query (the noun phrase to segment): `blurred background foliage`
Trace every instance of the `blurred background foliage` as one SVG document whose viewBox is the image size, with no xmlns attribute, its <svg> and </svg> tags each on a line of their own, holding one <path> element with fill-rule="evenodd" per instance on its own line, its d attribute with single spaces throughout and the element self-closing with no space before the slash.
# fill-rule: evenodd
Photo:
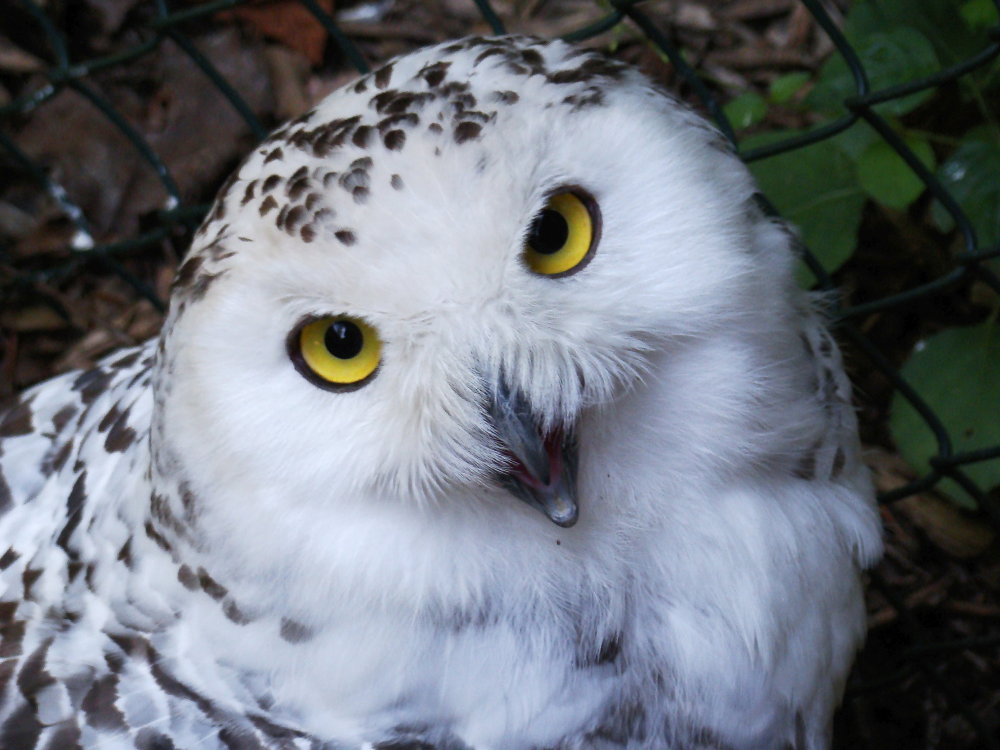
<svg viewBox="0 0 1000 750">
<path fill-rule="evenodd" d="M 944 243 L 956 224 L 939 200 L 926 201 L 927 186 L 899 152 L 873 128 L 853 127 L 807 147 L 753 163 L 752 169 L 766 194 L 782 214 L 800 227 L 804 241 L 825 269 L 835 274 L 858 250 L 862 215 L 872 205 L 891 219 L 921 221 L 940 232 Z M 975 233 L 972 247 L 997 249 L 1000 242 L 1000 63 L 997 59 L 955 79 L 953 88 L 932 86 L 876 104 L 874 108 L 927 171 L 933 174 L 965 214 Z M 872 0 L 851 5 L 841 28 L 862 66 L 873 91 L 927 78 L 977 55 L 990 29 L 998 26 L 997 6 L 990 0 L 968 0 L 960 3 L 930 0 Z M 1000 338 L 994 333 L 1000 298 L 995 291 L 981 300 L 981 321 L 966 328 L 930 332 L 918 342 L 901 372 L 950 432 L 954 452 L 966 452 L 1000 444 Z M 776 77 L 765 92 L 747 91 L 730 100 L 723 110 L 740 133 L 766 121 L 770 107 L 795 108 L 816 117 L 816 127 L 845 114 L 845 104 L 858 94 L 854 70 L 843 55 L 833 55 L 823 64 L 814 80 L 798 71 Z M 895 442 L 904 458 L 916 468 L 929 472 L 937 448 L 935 435 L 910 402 L 897 391 L 892 401 L 890 425 Z M 1000 461 L 988 460 L 966 466 L 967 476 L 981 488 L 1000 487 Z M 741 149 L 748 150 L 800 133 L 773 131 L 741 139 Z M 976 501 L 946 476 L 941 488 L 960 503 L 974 505 Z M 803 266 L 800 277 L 806 286 L 815 282 L 814 275 Z M 995 257 L 983 261 L 997 272 L 1000 261 Z M 959 243 L 952 251 L 960 254 L 965 247 Z"/>
</svg>

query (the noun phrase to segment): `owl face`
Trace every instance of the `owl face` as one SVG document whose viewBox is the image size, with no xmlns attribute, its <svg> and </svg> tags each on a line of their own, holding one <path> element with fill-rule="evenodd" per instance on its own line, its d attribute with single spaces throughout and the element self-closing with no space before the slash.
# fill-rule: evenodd
<svg viewBox="0 0 1000 750">
<path fill-rule="evenodd" d="M 466 40 L 413 53 L 331 95 L 313 111 L 280 129 L 248 158 L 221 194 L 178 278 L 160 355 L 154 447 L 198 487 L 269 488 L 280 503 L 332 505 L 375 497 L 420 506 L 462 505 L 465 512 L 513 512 L 545 524 L 529 505 L 561 525 L 571 525 L 581 508 L 577 451 L 600 426 L 599 409 L 655 376 L 649 357 L 691 337 L 705 336 L 747 315 L 747 276 L 756 272 L 750 179 L 716 133 L 634 71 L 560 43 L 508 37 Z"/>
</svg>

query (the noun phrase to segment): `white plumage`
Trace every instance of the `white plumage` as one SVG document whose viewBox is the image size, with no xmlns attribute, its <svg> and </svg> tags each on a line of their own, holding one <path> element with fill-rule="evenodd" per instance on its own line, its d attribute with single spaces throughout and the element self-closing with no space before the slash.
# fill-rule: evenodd
<svg viewBox="0 0 1000 750">
<path fill-rule="evenodd" d="M 469 39 L 412 53 L 336 93 L 261 144 L 225 186 L 180 272 L 160 339 L 31 389 L 0 413 L 0 746 L 8 748 L 336 748 L 521 750 L 607 748 L 826 748 L 832 714 L 865 626 L 859 572 L 881 552 L 879 525 L 839 356 L 810 302 L 792 281 L 791 236 L 757 208 L 749 174 L 715 131 L 632 69 L 557 42 L 505 37 Z"/>
</svg>

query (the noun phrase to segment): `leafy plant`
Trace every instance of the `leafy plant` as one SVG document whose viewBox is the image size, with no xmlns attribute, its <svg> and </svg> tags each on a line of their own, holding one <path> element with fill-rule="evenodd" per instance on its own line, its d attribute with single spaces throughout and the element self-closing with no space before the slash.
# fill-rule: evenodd
<svg viewBox="0 0 1000 750">
<path fill-rule="evenodd" d="M 963 137 L 959 146 L 944 162 L 938 175 L 943 185 L 957 201 L 977 231 L 981 247 L 994 247 L 1000 245 L 1000 147 L 995 126 L 981 126 L 971 130 Z M 935 203 L 932 210 L 935 221 L 942 230 L 949 230 L 955 225 L 952 218 L 939 203 Z"/>
<path fill-rule="evenodd" d="M 790 152 L 756 161 L 750 165 L 764 192 L 783 215 L 800 227 L 804 241 L 826 270 L 833 273 L 853 256 L 866 205 L 890 215 L 905 212 L 945 233 L 955 230 L 955 218 L 938 202 L 925 199 L 926 184 L 888 141 L 862 120 L 837 135 Z M 939 180 L 976 229 L 979 249 L 1000 247 L 1000 126 L 992 102 L 1000 85 L 1000 64 L 996 61 L 960 77 L 957 92 L 930 86 L 878 103 L 874 108 L 918 162 Z M 845 20 L 843 33 L 863 66 L 872 92 L 917 81 L 971 57 L 988 45 L 987 30 L 1000 24 L 994 0 L 856 0 Z M 945 425 L 956 452 L 1000 445 L 1000 333 L 995 326 L 1000 313 L 1000 299 L 993 295 L 987 321 L 975 326 L 940 331 L 920 342 L 901 372 Z M 859 94 L 855 73 L 845 57 L 834 52 L 811 84 L 808 73 L 792 73 L 774 80 L 767 93 L 746 93 L 732 100 L 725 110 L 735 128 L 746 129 L 767 121 L 769 107 L 798 107 L 806 120 L 824 123 L 849 114 L 845 103 Z M 938 443 L 922 417 L 897 393 L 893 399 L 890 426 L 900 452 L 916 469 L 929 470 L 929 457 L 938 454 Z M 1000 485 L 1000 459 L 968 464 L 963 470 L 984 489 Z M 798 135 L 802 130 L 748 135 L 740 144 L 745 151 Z M 954 107 L 955 97 L 976 122 L 969 128 L 969 118 L 927 117 L 935 108 Z M 803 265 L 799 280 L 808 285 L 815 281 Z"/>
<path fill-rule="evenodd" d="M 1000 444 L 1000 330 L 992 320 L 979 325 L 946 330 L 929 338 L 916 348 L 904 369 L 904 374 L 910 384 L 933 409 L 936 415 L 948 429 L 953 451 L 957 453 Z M 891 426 L 901 450 L 911 463 L 925 471 L 930 468 L 926 458 L 938 452 L 937 439 L 925 421 L 905 398 L 897 397 L 893 405 Z M 965 465 L 962 470 L 982 488 L 1000 486 L 1000 460 L 990 460 Z M 962 498 L 950 481 L 946 487 L 954 497 Z"/>
<path fill-rule="evenodd" d="M 851 256 L 855 249 L 857 233 L 866 197 L 857 175 L 857 166 L 843 147 L 842 137 L 838 136 L 751 164 L 751 168 L 763 192 L 776 206 L 782 215 L 798 227 L 805 243 L 827 269 L 837 268 Z M 743 143 L 746 148 L 755 148 L 783 140 L 800 133 L 789 131 L 748 137 Z M 812 276 L 802 263 L 797 271 L 800 282 L 807 285 L 813 282 Z"/>
</svg>

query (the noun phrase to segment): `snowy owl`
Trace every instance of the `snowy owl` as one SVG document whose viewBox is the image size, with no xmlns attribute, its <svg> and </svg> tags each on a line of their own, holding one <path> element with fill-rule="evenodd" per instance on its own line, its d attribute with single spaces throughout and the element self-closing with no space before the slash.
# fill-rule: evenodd
<svg viewBox="0 0 1000 750">
<path fill-rule="evenodd" d="M 831 719 L 865 626 L 860 574 L 880 553 L 880 529 L 839 356 L 810 299 L 792 283 L 792 235 L 757 208 L 754 183 L 718 133 L 632 68 L 559 42 L 501 37 L 464 39 L 405 55 L 335 93 L 257 147 L 225 185 L 177 275 L 166 323 L 158 339 L 32 388 L 0 412 L 0 747 L 27 749 L 597 750 L 601 748 L 813 750 L 829 746 Z"/>
</svg>

